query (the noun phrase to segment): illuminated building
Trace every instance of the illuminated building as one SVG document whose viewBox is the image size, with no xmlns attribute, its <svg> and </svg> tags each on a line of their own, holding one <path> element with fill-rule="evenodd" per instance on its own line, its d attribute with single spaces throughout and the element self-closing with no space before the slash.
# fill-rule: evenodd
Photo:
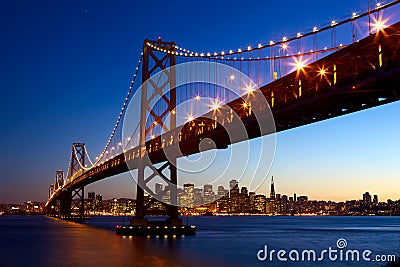
<svg viewBox="0 0 400 267">
<path fill-rule="evenodd" d="M 252 212 L 255 210 L 255 204 L 254 200 L 256 193 L 254 192 L 250 192 L 249 195 L 249 211 Z"/>
<path fill-rule="evenodd" d="M 101 211 L 102 207 L 102 196 L 101 194 L 97 194 L 95 200 L 95 207 L 94 207 L 96 211 Z"/>
<path fill-rule="evenodd" d="M 242 187 L 241 190 L 241 192 L 239 196 L 239 212 L 242 213 L 246 213 L 250 212 L 250 203 L 248 193 L 248 191 L 246 187 Z"/>
<path fill-rule="evenodd" d="M 221 184 L 220 186 L 218 186 L 217 194 L 219 198 L 220 197 L 225 196 L 229 191 L 225 189 Z"/>
<path fill-rule="evenodd" d="M 256 213 L 265 214 L 266 212 L 266 196 L 264 195 L 257 195 L 254 197 L 254 201 L 255 211 Z"/>
<path fill-rule="evenodd" d="M 199 188 L 194 188 L 193 193 L 193 203 L 195 207 L 199 206 L 203 204 L 203 200 L 202 193 L 203 190 Z"/>
<path fill-rule="evenodd" d="M 94 211 L 95 207 L 95 192 L 88 192 L 88 199 L 87 206 L 89 211 Z"/>
<path fill-rule="evenodd" d="M 235 180 L 231 180 L 230 183 L 230 207 L 229 211 L 233 213 L 237 213 L 240 212 L 239 207 L 239 189 L 238 182 Z"/>
<path fill-rule="evenodd" d="M 214 194 L 214 193 L 212 189 L 212 185 L 210 184 L 205 184 L 203 190 L 204 188 L 204 203 L 209 203 L 213 202 L 215 197 Z"/>
<path fill-rule="evenodd" d="M 275 199 L 276 196 L 275 193 L 274 180 L 273 175 L 271 179 L 270 192 L 269 205 L 269 209 L 270 213 L 274 214 L 276 212 Z"/>
<path fill-rule="evenodd" d="M 193 208 L 194 206 L 194 184 L 188 183 L 183 185 L 183 193 L 181 197 L 181 204 L 186 207 Z"/>
</svg>

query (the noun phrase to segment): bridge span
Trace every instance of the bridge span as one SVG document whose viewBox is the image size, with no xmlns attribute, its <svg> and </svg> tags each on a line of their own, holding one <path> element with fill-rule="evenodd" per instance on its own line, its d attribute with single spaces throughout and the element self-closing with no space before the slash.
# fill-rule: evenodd
<svg viewBox="0 0 400 267">
<path fill-rule="evenodd" d="M 207 138 L 215 143 L 215 147 L 203 148 L 205 150 L 213 148 L 222 149 L 233 143 L 226 131 L 230 114 L 227 110 L 234 110 L 247 129 L 248 139 L 259 138 L 262 134 L 259 129 L 257 119 L 252 111 L 261 97 L 266 100 L 271 110 L 276 126 L 268 133 L 279 132 L 393 102 L 400 99 L 400 21 L 348 45 L 341 46 L 338 50 L 309 64 L 299 64 L 294 71 L 260 87 L 260 91 L 249 91 L 246 99 L 238 98 L 218 107 L 218 121 L 210 119 L 210 114 L 194 118 L 180 127 L 170 127 L 169 131 L 145 141 L 140 145 L 122 152 L 109 159 L 99 162 L 87 170 L 79 167 L 84 161 L 86 151 L 84 144 L 78 143 L 73 144 L 71 163 L 71 177 L 68 183 L 63 182 L 64 178 L 62 173 L 57 173 L 56 180 L 46 205 L 48 213 L 61 217 L 84 216 L 84 187 L 111 176 L 142 168 L 143 155 L 147 155 L 152 164 L 162 163 L 161 170 L 169 168 L 171 174 L 170 181 L 175 184 L 177 179 L 176 169 L 170 164 L 165 152 L 170 147 L 178 145 L 183 156 L 195 154 L 200 152 L 199 146 L 201 141 Z M 142 80 L 146 80 L 153 72 L 150 61 L 155 61 L 155 66 L 162 65 L 168 60 L 170 65 L 175 65 L 178 53 L 175 44 L 170 42 L 144 40 Z M 145 211 L 143 196 L 143 188 L 138 186 L 138 196 L 136 222 L 141 225 Z M 167 207 L 172 220 L 178 220 L 178 207 L 171 202 Z M 169 106 L 166 112 L 171 112 L 171 105 L 176 105 L 174 92 L 169 95 Z M 164 57 L 156 58 L 154 51 L 160 51 L 160 48 L 170 51 Z M 168 142 L 175 136 L 179 136 L 178 142 Z M 143 171 L 142 180 L 146 187 L 146 178 Z M 145 131 L 149 129 L 144 122 Z"/>
</svg>

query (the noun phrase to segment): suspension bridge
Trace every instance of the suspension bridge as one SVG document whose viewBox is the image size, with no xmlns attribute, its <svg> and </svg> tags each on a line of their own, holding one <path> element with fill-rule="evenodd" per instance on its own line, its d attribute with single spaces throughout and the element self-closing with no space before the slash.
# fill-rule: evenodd
<svg viewBox="0 0 400 267">
<path fill-rule="evenodd" d="M 400 43 L 399 0 L 387 3 L 379 3 L 365 11 L 355 12 L 340 20 L 333 20 L 322 26 L 313 26 L 308 30 L 250 46 L 216 52 L 206 51 L 193 51 L 163 40 L 144 40 L 142 53 L 128 92 L 112 133 L 101 154 L 92 161 L 83 143 L 73 143 L 67 174 L 57 170 L 54 183 L 49 188 L 49 198 L 46 204 L 48 214 L 62 218 L 85 217 L 84 189 L 87 185 L 115 175 L 133 170 L 137 171 L 137 191 L 136 214 L 131 224 L 136 227 L 149 225 L 145 219 L 146 209 L 144 198 L 145 191 L 152 192 L 148 184 L 156 178 L 163 180 L 173 185 L 177 185 L 177 159 L 211 149 L 223 149 L 236 142 L 241 142 L 243 138 L 234 139 L 230 137 L 228 128 L 237 121 L 244 125 L 247 139 L 251 139 L 374 107 L 400 100 Z M 183 225 L 178 215 L 177 188 L 170 187 L 169 199 L 165 202 L 169 216 L 167 226 L 178 226 Z M 270 108 L 274 122 L 274 126 L 260 131 L 257 111 Z M 138 95 L 135 111 L 138 119 L 128 131 L 122 126 L 126 121 L 129 103 L 133 100 Z M 179 84 L 179 76 L 184 76 L 188 79 L 207 76 L 208 83 Z M 219 72 L 214 63 L 226 65 L 239 72 Z M 239 96 L 225 87 L 234 82 L 242 91 Z M 196 108 L 196 103 L 203 99 L 212 99 L 205 109 Z M 172 67 L 190 62 L 184 73 Z M 171 155 L 168 151 L 178 147 L 180 153 Z M 206 68 L 196 67 L 198 62 L 210 65 Z M 178 109 L 179 105 L 185 105 L 185 115 Z M 204 147 L 203 140 L 210 140 L 212 145 Z M 221 80 L 225 81 L 225 86 L 218 85 Z M 267 106 L 261 104 L 264 100 Z"/>
</svg>

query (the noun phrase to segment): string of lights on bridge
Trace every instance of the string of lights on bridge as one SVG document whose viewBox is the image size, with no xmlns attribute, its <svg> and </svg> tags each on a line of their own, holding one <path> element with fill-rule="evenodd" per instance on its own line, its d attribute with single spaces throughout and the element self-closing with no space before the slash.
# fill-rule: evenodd
<svg viewBox="0 0 400 267">
<path fill-rule="evenodd" d="M 242 57 L 238 58 L 231 58 L 231 56 L 255 51 L 278 46 L 285 48 L 289 42 L 297 40 L 323 32 L 330 29 L 333 29 L 339 26 L 366 16 L 369 16 L 380 11 L 381 10 L 397 4 L 400 0 L 396 0 L 383 5 L 381 2 L 376 3 L 374 10 L 368 10 L 362 13 L 352 12 L 351 16 L 340 21 L 336 20 L 332 20 L 327 26 L 319 28 L 318 26 L 313 26 L 311 30 L 307 32 L 298 32 L 291 37 L 283 36 L 281 40 L 271 40 L 266 44 L 259 43 L 258 45 L 252 46 L 250 45 L 245 48 L 231 49 L 227 51 L 224 50 L 220 52 L 195 52 L 175 45 L 176 51 L 168 50 L 153 44 L 147 43 L 148 46 L 158 51 L 170 54 L 174 54 L 178 56 L 189 57 L 204 58 L 226 60 L 245 60 L 249 61 L 254 60 L 270 60 L 272 59 L 267 57 L 261 58 L 246 58 Z M 375 30 L 382 30 L 385 26 L 383 21 L 374 19 L 374 26 Z M 316 51 L 311 51 L 308 53 L 315 53 L 326 52 L 327 48 Z M 304 53 L 299 52 L 291 56 L 299 56 L 307 53 Z M 275 56 L 276 59 L 288 57 L 288 55 L 283 56 Z M 328 48 L 331 49 L 338 49 L 344 47 L 343 46 Z"/>
<path fill-rule="evenodd" d="M 132 81 L 125 99 L 114 128 L 105 147 L 102 152 L 97 158 L 96 156 L 96 162 L 91 166 L 94 166 L 98 164 L 101 160 L 104 155 L 108 153 L 108 149 L 110 145 L 118 127 L 121 121 L 126 108 L 133 90 L 136 79 L 137 78 L 140 67 L 143 60 L 143 52 L 141 52 L 141 56 L 138 62 L 138 64 L 135 70 Z M 119 145 L 123 145 L 120 142 Z"/>
<path fill-rule="evenodd" d="M 338 50 L 343 48 L 347 46 L 348 45 L 339 44 L 339 46 L 332 47 L 328 48 L 329 47 L 324 47 L 323 49 L 315 50 L 311 50 L 308 52 L 300 52 L 300 51 L 294 54 L 287 54 L 280 56 L 276 55 L 278 56 L 254 57 L 227 57 L 215 58 L 206 56 L 206 58 L 215 59 L 220 59 L 226 61 L 238 61 L 236 60 L 245 61 L 260 61 L 277 60 L 290 58 L 307 56 L 316 54 L 325 53 Z M 287 43 L 284 43 L 281 48 L 285 51 L 288 50 L 289 47 Z M 153 49 L 157 49 L 158 47 L 154 45 L 150 44 L 147 45 Z M 201 56 L 196 56 L 199 57 L 203 57 Z M 181 55 L 180 52 L 179 55 Z"/>
</svg>

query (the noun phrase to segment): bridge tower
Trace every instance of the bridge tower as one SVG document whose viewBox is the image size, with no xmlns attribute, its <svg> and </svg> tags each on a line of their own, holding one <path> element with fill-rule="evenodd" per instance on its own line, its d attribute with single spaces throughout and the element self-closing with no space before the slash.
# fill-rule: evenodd
<svg viewBox="0 0 400 267">
<path fill-rule="evenodd" d="M 64 172 L 62 170 L 58 170 L 57 172 L 56 170 L 55 185 L 55 190 L 56 190 L 64 185 Z"/>
<path fill-rule="evenodd" d="M 77 217 L 84 218 L 84 186 L 81 186 L 72 190 L 65 190 L 60 193 L 60 198 L 59 217 Z M 85 143 L 72 143 L 71 163 L 69 172 L 71 176 L 66 178 L 73 179 L 77 176 L 83 172 L 83 167 L 86 167 L 85 162 L 85 156 L 86 152 Z M 62 184 L 64 173 L 61 177 L 61 172 L 57 171 L 56 176 L 56 182 L 62 186 Z"/>
<path fill-rule="evenodd" d="M 49 198 L 50 198 L 52 194 L 53 194 L 55 190 L 54 189 L 54 185 L 52 184 L 50 185 L 49 186 Z"/>
<path fill-rule="evenodd" d="M 86 167 L 85 162 L 85 157 L 86 151 L 85 144 L 80 142 L 72 144 L 71 165 L 71 171 L 70 169 L 71 176 L 78 174 L 78 175 L 83 171 L 83 167 Z M 71 215 L 76 215 L 83 218 L 84 216 L 84 185 L 76 189 L 72 190 L 71 195 Z"/>
<path fill-rule="evenodd" d="M 146 212 L 144 201 L 144 192 L 143 187 L 147 187 L 146 184 L 155 177 L 160 176 L 165 180 L 175 185 L 177 184 L 176 158 L 170 159 L 158 169 L 144 159 L 146 155 L 146 137 L 148 137 L 155 125 L 158 125 L 167 132 L 176 128 L 176 115 L 174 110 L 176 106 L 176 76 L 175 69 L 169 67 L 176 65 L 175 46 L 174 42 L 164 42 L 159 36 L 158 40 L 144 40 L 142 74 L 141 110 L 140 119 L 140 139 L 139 139 L 141 150 L 140 155 L 141 159 L 138 166 L 138 179 L 137 192 L 136 215 L 130 224 L 137 225 L 142 225 L 147 223 L 143 218 Z M 178 217 L 177 196 L 176 186 L 171 186 L 170 197 L 170 203 L 166 205 L 167 207 L 170 224 L 182 224 Z M 150 103 L 157 95 L 164 103 L 164 110 L 154 110 Z M 160 85 L 158 81 L 152 80 L 152 75 L 162 71 L 167 77 Z M 169 52 L 167 53 L 158 53 L 150 44 Z M 168 168 L 169 170 L 169 179 L 161 172 Z M 146 168 L 150 169 L 152 173 L 147 176 Z M 165 117 L 169 117 L 169 123 L 165 123 Z M 167 94 L 162 92 L 168 90 Z"/>
</svg>

